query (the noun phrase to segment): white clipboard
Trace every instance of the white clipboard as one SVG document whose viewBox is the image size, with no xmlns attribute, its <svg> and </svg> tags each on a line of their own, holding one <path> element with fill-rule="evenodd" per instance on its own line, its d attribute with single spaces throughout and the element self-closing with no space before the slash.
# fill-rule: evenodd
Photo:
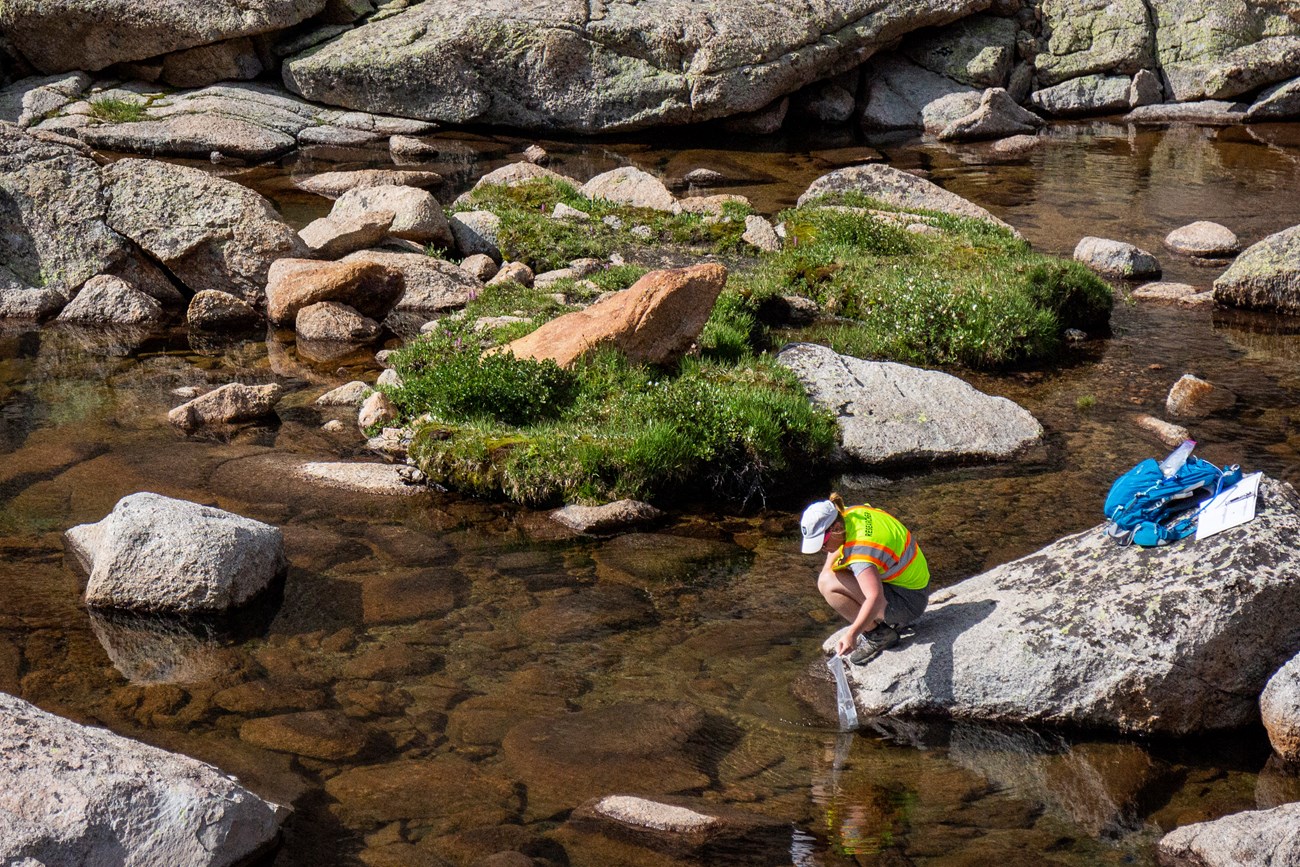
<svg viewBox="0 0 1300 867">
<path fill-rule="evenodd" d="M 1246 523 L 1255 517 L 1256 505 L 1262 472 L 1257 472 L 1245 476 L 1236 484 L 1214 497 L 1201 511 L 1197 523 L 1196 540 L 1202 540 L 1227 529 Z"/>
</svg>

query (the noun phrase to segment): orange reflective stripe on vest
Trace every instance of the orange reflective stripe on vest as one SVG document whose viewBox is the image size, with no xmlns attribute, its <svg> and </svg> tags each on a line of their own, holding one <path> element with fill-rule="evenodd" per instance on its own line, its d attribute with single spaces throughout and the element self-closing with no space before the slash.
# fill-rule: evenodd
<svg viewBox="0 0 1300 867">
<path fill-rule="evenodd" d="M 885 512 L 865 506 L 848 508 L 844 513 L 846 539 L 833 566 L 836 570 L 846 568 L 856 563 L 865 563 L 875 567 L 883 581 L 911 589 L 922 589 L 928 585 L 929 574 L 924 555 L 908 531 L 897 519 Z"/>
</svg>

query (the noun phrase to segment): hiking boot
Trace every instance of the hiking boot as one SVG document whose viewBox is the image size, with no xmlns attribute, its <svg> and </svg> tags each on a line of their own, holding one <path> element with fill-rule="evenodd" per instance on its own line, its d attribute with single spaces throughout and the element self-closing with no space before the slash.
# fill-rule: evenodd
<svg viewBox="0 0 1300 867">
<path fill-rule="evenodd" d="M 859 647 L 853 651 L 848 660 L 855 665 L 864 665 L 880 655 L 884 650 L 894 647 L 899 643 L 900 637 L 898 632 L 892 625 L 882 623 L 876 627 L 860 636 Z"/>
</svg>

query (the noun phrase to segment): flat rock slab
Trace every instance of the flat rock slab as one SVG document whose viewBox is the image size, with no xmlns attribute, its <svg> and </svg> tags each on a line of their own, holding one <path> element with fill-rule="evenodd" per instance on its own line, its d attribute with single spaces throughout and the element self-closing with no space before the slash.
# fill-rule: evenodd
<svg viewBox="0 0 1300 867">
<path fill-rule="evenodd" d="M 411 496 L 427 491 L 423 473 L 408 466 L 376 463 L 342 462 L 304 462 L 297 467 L 296 473 L 305 481 L 330 487 L 370 494 Z"/>
<path fill-rule="evenodd" d="M 356 29 L 286 62 L 282 76 L 288 86 L 308 99 L 435 121 L 559 129 L 587 133 L 689 123 L 757 111 L 803 86 L 854 67 L 905 32 L 954 21 L 988 5 L 978 0 L 913 0 L 893 4 L 856 0 L 832 4 L 803 0 L 776 5 L 756 0 L 702 3 L 685 0 L 610 0 L 593 12 L 585 3 L 520 4 L 506 0 L 487 0 L 469 7 L 457 0 L 427 0 L 401 14 Z"/>
<path fill-rule="evenodd" d="M 257 420 L 270 415 L 281 396 L 280 386 L 274 383 L 260 386 L 250 386 L 239 383 L 229 383 L 197 397 L 169 411 L 167 420 L 188 433 L 206 424 L 223 424 Z"/>
<path fill-rule="evenodd" d="M 7 864 L 161 864 L 213 867 L 242 863 L 274 842 L 284 810 L 259 798 L 210 765 L 46 713 L 17 698 L 0 693 L 0 816 L 0 860 Z"/>
<path fill-rule="evenodd" d="M 551 519 L 576 531 L 586 533 L 604 533 L 652 522 L 662 517 L 663 513 L 649 504 L 635 500 L 625 499 L 595 507 L 571 504 L 550 513 Z"/>
<path fill-rule="evenodd" d="M 991 222 L 1019 236 L 1015 229 L 983 208 L 920 177 L 882 164 L 869 164 L 841 169 L 816 179 L 798 199 L 798 204 L 802 206 L 820 197 L 851 192 L 855 192 L 879 200 L 887 205 L 911 211 L 916 210 L 936 211 L 963 217 Z"/>
<path fill-rule="evenodd" d="M 1168 833 L 1156 844 L 1159 863 L 1168 867 L 1265 867 L 1269 865 L 1288 865 L 1300 863 L 1300 836 L 1295 833 L 1300 820 L 1300 804 L 1290 803 L 1268 810 L 1247 811 L 1226 816 L 1217 820 L 1186 825 Z"/>
<path fill-rule="evenodd" d="M 871 466 L 900 465 L 931 462 L 1007 458 L 1040 440 L 1043 428 L 1029 412 L 1008 399 L 986 395 L 954 376 L 889 362 L 874 362 L 841 355 L 821 345 L 800 343 L 787 346 L 776 356 L 779 363 L 792 370 L 804 385 L 814 403 L 834 413 L 841 428 L 844 450 L 858 461 Z"/>
<path fill-rule="evenodd" d="M 865 666 L 848 667 L 861 716 L 936 716 L 1005 722 L 1062 724 L 1134 732 L 1181 734 L 1240 727 L 1258 719 L 1258 698 L 1269 677 L 1300 648 L 1300 565 L 1293 542 L 1300 529 L 1300 497 L 1289 484 L 1265 478 L 1255 520 L 1196 543 L 1192 538 L 1161 548 L 1120 547 L 1098 527 L 1064 538 L 1037 552 L 954 585 L 947 600 L 931 606 L 917 622 L 915 635 Z"/>
<path fill-rule="evenodd" d="M 776 819 L 696 798 L 666 796 L 654 799 L 630 795 L 608 795 L 587 802 L 575 810 L 563 832 L 594 834 L 637 845 L 654 852 L 695 859 L 705 863 L 728 863 L 739 852 L 746 852 L 747 864 L 788 863 L 789 825 Z"/>
<path fill-rule="evenodd" d="M 249 601 L 262 592 L 286 567 L 282 535 L 277 528 L 224 510 L 144 492 L 124 497 L 103 521 L 71 527 L 65 535 L 76 559 L 89 573 L 85 599 L 88 606 L 154 612 L 192 614 L 225 612 Z"/>
</svg>

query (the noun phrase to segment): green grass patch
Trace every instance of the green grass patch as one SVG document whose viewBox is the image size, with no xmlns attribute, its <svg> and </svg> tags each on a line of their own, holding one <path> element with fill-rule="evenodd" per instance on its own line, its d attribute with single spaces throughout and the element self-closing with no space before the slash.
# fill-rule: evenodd
<svg viewBox="0 0 1300 867">
<path fill-rule="evenodd" d="M 708 221 L 702 214 L 676 214 L 650 209 L 630 207 L 599 199 L 589 200 L 568 183 L 549 178 L 539 178 L 514 186 L 488 185 L 473 192 L 462 210 L 485 209 L 501 218 L 497 244 L 506 258 L 526 263 L 538 273 L 563 267 L 578 258 L 607 258 L 612 252 L 669 245 L 695 249 L 705 252 L 722 252 L 742 249 L 741 235 L 744 231 L 744 217 L 753 211 L 737 202 L 724 205 L 724 221 Z M 588 221 L 555 220 L 550 215 L 559 202 L 591 215 Z M 641 234 L 633 233 L 633 227 L 645 227 Z M 607 217 L 615 218 L 610 225 L 604 221 Z"/>
<path fill-rule="evenodd" d="M 145 119 L 147 103 L 112 97 L 99 97 L 89 101 L 91 116 L 96 119 L 114 123 L 137 122 Z"/>
<path fill-rule="evenodd" d="M 867 214 L 860 209 L 898 210 L 861 197 L 845 196 L 846 208 L 825 207 L 825 201 L 781 214 L 795 243 L 764 259 L 752 272 L 734 275 L 729 285 L 755 309 L 773 295 L 798 294 L 812 299 L 835 318 L 800 333 L 799 338 L 824 343 L 847 355 L 915 364 L 994 369 L 1046 362 L 1060 352 L 1066 328 L 1105 329 L 1113 302 L 1111 287 L 1077 263 L 1039 255 L 1008 231 L 988 222 L 923 211 L 926 222 L 942 231 L 936 234 L 915 234 L 885 216 Z"/>
<path fill-rule="evenodd" d="M 740 364 L 688 358 L 674 371 L 631 364 L 615 351 L 602 352 L 565 371 L 553 365 L 500 354 L 480 355 L 480 342 L 447 328 L 402 350 L 393 358 L 404 384 L 388 392 L 408 420 L 428 413 L 434 420 L 418 430 L 411 452 L 425 471 L 447 486 L 475 495 L 500 496 L 535 507 L 563 502 L 600 502 L 626 497 L 653 501 L 708 496 L 742 505 L 763 500 L 772 486 L 806 473 L 833 450 L 838 432 L 830 415 L 812 407 L 795 378 L 768 358 L 748 358 Z"/>
</svg>

